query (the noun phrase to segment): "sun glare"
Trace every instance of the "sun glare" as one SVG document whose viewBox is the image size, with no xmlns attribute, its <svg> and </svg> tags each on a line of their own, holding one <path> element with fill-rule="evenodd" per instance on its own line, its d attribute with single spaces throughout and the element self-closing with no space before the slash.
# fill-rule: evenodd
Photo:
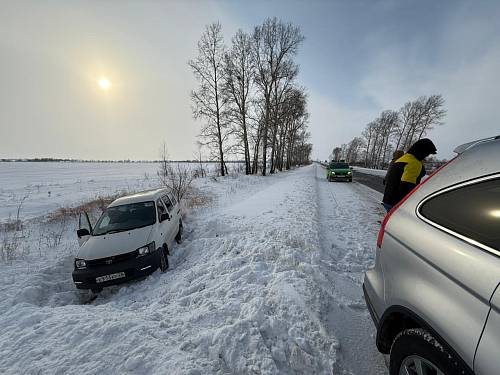
<svg viewBox="0 0 500 375">
<path fill-rule="evenodd" d="M 494 217 L 495 218 L 500 218 L 500 209 L 495 209 L 497 210 L 492 210 L 490 211 L 490 215 Z"/>
<path fill-rule="evenodd" d="M 100 89 L 105 91 L 109 90 L 111 86 L 111 82 L 105 77 L 101 77 L 98 82 Z"/>
</svg>

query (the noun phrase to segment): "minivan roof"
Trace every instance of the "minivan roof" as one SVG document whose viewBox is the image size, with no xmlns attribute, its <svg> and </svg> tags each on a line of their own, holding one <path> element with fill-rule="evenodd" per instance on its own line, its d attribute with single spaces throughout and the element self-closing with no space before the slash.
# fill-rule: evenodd
<svg viewBox="0 0 500 375">
<path fill-rule="evenodd" d="M 155 201 L 167 192 L 167 189 L 163 188 L 158 189 L 150 190 L 135 193 L 131 195 L 125 196 L 117 199 L 111 203 L 108 207 L 118 206 L 121 205 L 135 203 L 150 201 Z"/>
</svg>

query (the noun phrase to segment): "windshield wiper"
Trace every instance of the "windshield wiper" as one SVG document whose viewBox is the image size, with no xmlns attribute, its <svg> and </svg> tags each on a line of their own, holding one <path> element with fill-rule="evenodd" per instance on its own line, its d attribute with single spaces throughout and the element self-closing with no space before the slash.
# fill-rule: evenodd
<svg viewBox="0 0 500 375">
<path fill-rule="evenodd" d="M 127 231 L 130 229 L 114 229 L 116 230 L 111 230 L 104 233 L 103 234 L 103 235 L 108 234 L 118 233 L 121 232 Z"/>
</svg>

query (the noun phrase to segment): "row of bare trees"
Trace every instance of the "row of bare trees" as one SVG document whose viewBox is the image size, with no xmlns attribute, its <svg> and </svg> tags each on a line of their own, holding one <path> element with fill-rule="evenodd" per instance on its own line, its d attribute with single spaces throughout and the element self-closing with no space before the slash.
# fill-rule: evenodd
<svg viewBox="0 0 500 375">
<path fill-rule="evenodd" d="M 370 168 L 383 168 L 389 163 L 395 150 L 405 151 L 415 142 L 423 137 L 437 125 L 442 125 L 446 112 L 442 95 L 433 95 L 429 96 L 422 96 L 415 100 L 407 102 L 397 111 L 385 110 L 373 121 L 367 124 L 360 137 L 356 137 L 348 143 L 334 148 L 330 157 L 335 160 L 343 159 L 352 164 L 361 164 Z"/>
<path fill-rule="evenodd" d="M 225 45 L 221 24 L 217 22 L 207 26 L 198 43 L 198 56 L 188 62 L 198 82 L 198 88 L 191 93 L 193 114 L 196 119 L 202 120 L 201 135 L 202 144 L 209 150 L 211 159 L 220 161 L 220 174 L 224 176 L 227 172 L 225 161 L 228 154 L 244 158 L 246 174 L 266 173 L 289 168 L 294 165 L 303 164 L 309 161 L 312 147 L 309 143 L 307 101 L 305 89 L 297 84 L 298 65 L 293 61 L 304 38 L 299 27 L 272 17 L 255 27 L 251 34 L 239 29 L 231 40 L 230 46 Z"/>
</svg>

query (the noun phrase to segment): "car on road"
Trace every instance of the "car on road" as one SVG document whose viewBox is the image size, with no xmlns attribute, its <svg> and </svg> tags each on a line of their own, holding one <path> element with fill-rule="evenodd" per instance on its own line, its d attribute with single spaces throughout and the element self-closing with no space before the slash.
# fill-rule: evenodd
<svg viewBox="0 0 500 375">
<path fill-rule="evenodd" d="M 327 181 L 342 180 L 352 182 L 352 170 L 347 163 L 343 162 L 331 162 L 327 168 Z"/>
<path fill-rule="evenodd" d="M 423 181 L 385 216 L 379 233 L 374 267 L 366 272 L 363 287 L 366 303 L 377 328 L 376 344 L 380 352 L 389 355 L 390 375 L 413 374 L 434 374 L 449 375 L 462 374 L 495 375 L 500 373 L 500 358 L 497 353 L 500 346 L 500 135 L 460 146 L 454 150 L 458 155 L 447 164 Z"/>
<path fill-rule="evenodd" d="M 163 273 L 168 269 L 169 247 L 174 240 L 181 241 L 183 227 L 179 203 L 166 189 L 158 189 L 138 193 L 116 199 L 106 209 L 92 228 L 88 215 L 84 212 L 80 216 L 77 234 L 80 247 L 74 262 L 74 270 L 72 275 L 75 286 L 79 289 L 88 289 L 97 292 L 108 286 L 117 284 L 131 280 L 145 277 L 159 268 Z"/>
</svg>

